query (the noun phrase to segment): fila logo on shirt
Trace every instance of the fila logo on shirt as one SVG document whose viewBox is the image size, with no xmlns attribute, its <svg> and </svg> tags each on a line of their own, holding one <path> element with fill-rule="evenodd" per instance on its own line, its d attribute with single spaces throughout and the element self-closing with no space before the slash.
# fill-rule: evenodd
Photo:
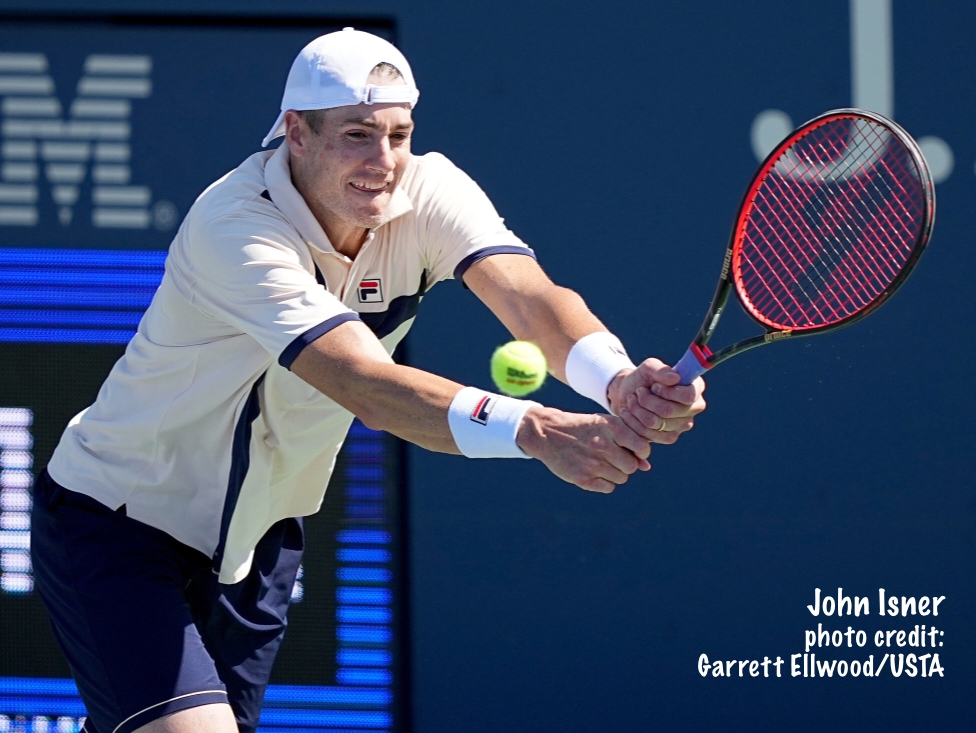
<svg viewBox="0 0 976 733">
<path fill-rule="evenodd" d="M 358 298 L 360 303 L 376 303 L 383 302 L 381 279 L 375 278 L 374 279 L 362 280 L 358 288 Z"/>
<path fill-rule="evenodd" d="M 471 420 L 480 424 L 486 425 L 496 400 L 492 395 L 485 394 L 476 405 L 471 415 Z"/>
</svg>

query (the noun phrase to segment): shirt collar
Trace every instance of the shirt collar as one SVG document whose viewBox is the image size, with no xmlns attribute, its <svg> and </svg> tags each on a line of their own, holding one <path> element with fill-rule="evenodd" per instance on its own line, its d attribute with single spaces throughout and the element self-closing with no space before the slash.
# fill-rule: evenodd
<svg viewBox="0 0 976 733">
<path fill-rule="evenodd" d="M 311 246 L 323 252 L 337 253 L 321 226 L 308 207 L 302 196 L 292 184 L 289 163 L 289 152 L 287 144 L 282 143 L 267 162 L 265 170 L 265 182 L 273 202 L 296 228 L 304 240 Z M 394 191 L 385 216 L 377 228 L 400 216 L 413 210 L 413 204 L 408 194 L 399 186 Z"/>
</svg>

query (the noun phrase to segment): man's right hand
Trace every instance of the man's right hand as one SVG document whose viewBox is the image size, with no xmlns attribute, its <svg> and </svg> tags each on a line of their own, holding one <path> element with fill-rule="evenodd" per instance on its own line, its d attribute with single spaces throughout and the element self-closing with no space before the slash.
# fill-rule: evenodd
<svg viewBox="0 0 976 733">
<path fill-rule="evenodd" d="M 623 484 L 636 470 L 649 471 L 650 443 L 631 429 L 619 418 L 609 415 L 567 413 L 556 409 L 544 407 L 531 407 L 523 419 L 516 438 L 517 444 L 526 454 L 543 462 L 553 474 L 586 490 L 610 494 L 617 484 Z"/>
</svg>

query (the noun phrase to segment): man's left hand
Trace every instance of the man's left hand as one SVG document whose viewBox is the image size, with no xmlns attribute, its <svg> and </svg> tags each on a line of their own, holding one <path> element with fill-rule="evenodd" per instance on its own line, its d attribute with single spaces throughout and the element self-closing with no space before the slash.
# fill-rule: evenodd
<svg viewBox="0 0 976 733">
<path fill-rule="evenodd" d="M 706 404 L 702 396 L 705 386 L 704 382 L 699 376 L 690 385 L 679 386 L 680 376 L 658 359 L 649 358 L 632 371 L 622 371 L 614 379 L 607 390 L 612 410 L 633 430 L 651 442 L 666 444 L 674 443 L 682 433 L 693 428 L 694 417 L 704 409 Z"/>
</svg>

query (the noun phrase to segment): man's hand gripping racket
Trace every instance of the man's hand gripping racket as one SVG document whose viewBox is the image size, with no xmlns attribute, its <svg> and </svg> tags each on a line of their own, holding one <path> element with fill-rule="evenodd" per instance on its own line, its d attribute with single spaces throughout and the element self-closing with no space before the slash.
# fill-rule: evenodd
<svg viewBox="0 0 976 733">
<path fill-rule="evenodd" d="M 725 256 L 719 283 L 707 314 L 691 346 L 674 368 L 686 385 L 712 367 L 745 350 L 794 336 L 825 333 L 844 327 L 869 314 L 889 298 L 908 277 L 929 241 L 935 214 L 935 194 L 930 172 L 917 144 L 901 127 L 880 115 L 856 109 L 842 109 L 825 113 L 803 125 L 777 146 L 760 167 L 744 196 Z M 733 287 L 742 307 L 766 332 L 713 352 L 708 346 Z"/>
</svg>

